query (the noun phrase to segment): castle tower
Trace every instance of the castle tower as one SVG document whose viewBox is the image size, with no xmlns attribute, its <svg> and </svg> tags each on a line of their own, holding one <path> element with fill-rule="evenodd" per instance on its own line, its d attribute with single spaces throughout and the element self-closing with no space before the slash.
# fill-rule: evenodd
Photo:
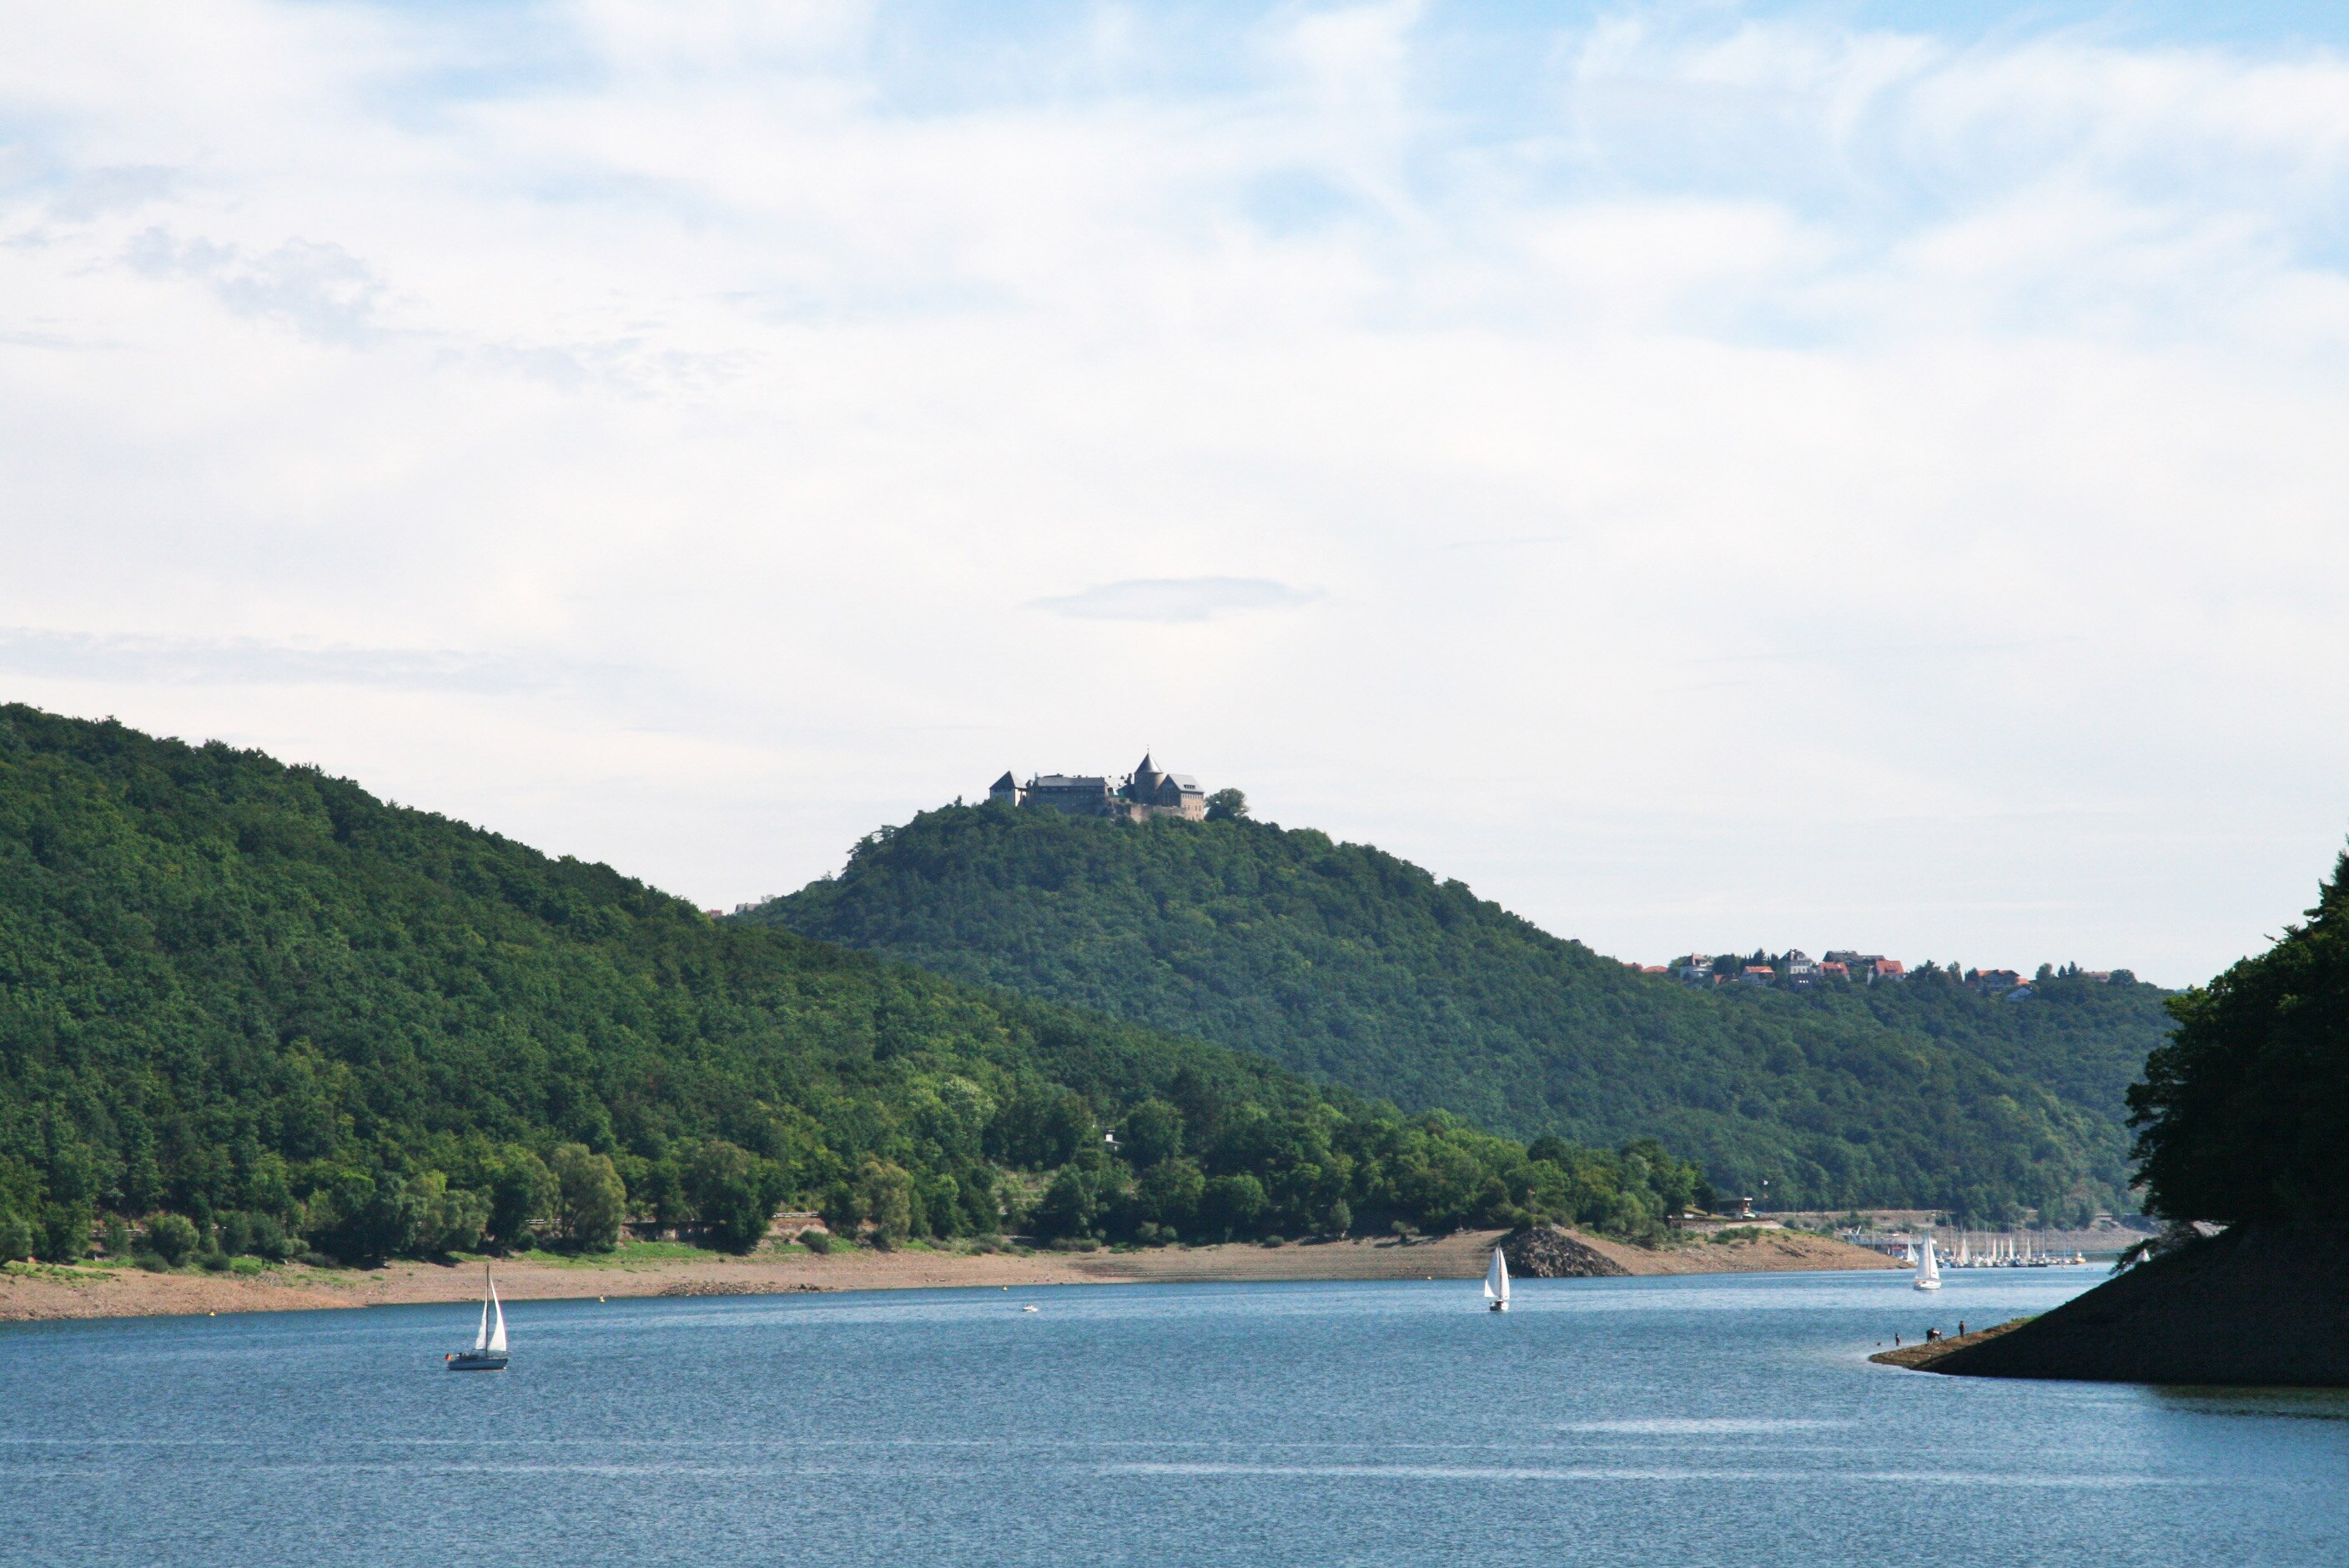
<svg viewBox="0 0 2349 1568">
<path fill-rule="evenodd" d="M 999 801 L 1016 806 L 1020 804 L 1021 791 L 1011 770 L 1008 770 L 989 789 L 989 801 Z"/>
<path fill-rule="evenodd" d="M 1131 799 L 1138 803 L 1148 804 L 1156 803 L 1163 775 L 1156 769 L 1150 755 L 1146 753 L 1133 775 L 1131 782 Z"/>
</svg>

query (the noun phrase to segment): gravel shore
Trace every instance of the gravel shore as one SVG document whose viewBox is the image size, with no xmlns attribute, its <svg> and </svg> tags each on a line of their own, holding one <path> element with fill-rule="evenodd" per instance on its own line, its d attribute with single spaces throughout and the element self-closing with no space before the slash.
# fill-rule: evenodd
<svg viewBox="0 0 2349 1568">
<path fill-rule="evenodd" d="M 1361 1240 L 1264 1246 L 1246 1243 L 1093 1253 L 964 1253 L 908 1248 L 885 1253 L 862 1248 L 824 1254 L 762 1252 L 744 1258 L 644 1256 L 626 1248 L 606 1258 L 577 1261 L 501 1260 L 494 1264 L 501 1295 L 508 1301 L 589 1297 L 734 1295 L 948 1287 L 1034 1287 L 1113 1283 L 1479 1277 L 1503 1233 L 1479 1231 L 1408 1243 Z M 374 1270 L 315 1269 L 291 1264 L 255 1277 L 188 1272 L 160 1274 L 126 1267 L 37 1268 L 13 1264 L 0 1279 L 0 1321 L 312 1309 L 478 1299 L 481 1275 L 479 1263 L 447 1264 L 402 1261 Z M 1821 1238 L 1768 1233 L 1756 1240 L 1648 1249 L 1578 1234 L 1576 1239 L 1618 1263 L 1630 1274 L 1831 1270 L 1896 1266 L 1877 1254 Z"/>
</svg>

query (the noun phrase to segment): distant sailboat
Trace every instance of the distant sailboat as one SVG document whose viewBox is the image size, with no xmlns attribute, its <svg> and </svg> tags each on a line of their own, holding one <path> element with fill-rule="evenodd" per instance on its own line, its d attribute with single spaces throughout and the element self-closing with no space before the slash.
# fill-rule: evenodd
<svg viewBox="0 0 2349 1568">
<path fill-rule="evenodd" d="M 1508 1309 L 1510 1295 L 1510 1282 L 1505 1260 L 1500 1250 L 1496 1248 L 1493 1253 L 1489 1268 L 1484 1283 L 1484 1295 L 1492 1312 L 1506 1313 Z"/>
<path fill-rule="evenodd" d="M 485 1264 L 485 1289 L 481 1323 L 473 1346 L 468 1351 L 451 1354 L 444 1359 L 448 1370 L 504 1370 L 508 1364 L 507 1335 L 501 1305 Z"/>
<path fill-rule="evenodd" d="M 1937 1290 L 1942 1286 L 1932 1237 L 1929 1234 L 1923 1242 L 1914 1287 L 1919 1290 Z"/>
</svg>

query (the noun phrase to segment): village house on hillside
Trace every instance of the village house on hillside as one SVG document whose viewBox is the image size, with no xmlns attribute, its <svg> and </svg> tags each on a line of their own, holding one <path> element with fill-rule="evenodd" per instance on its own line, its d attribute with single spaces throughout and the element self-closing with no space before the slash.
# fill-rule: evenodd
<svg viewBox="0 0 2349 1568">
<path fill-rule="evenodd" d="M 1022 787 L 1009 769 L 990 788 L 989 799 L 1021 807 L 1054 809 L 1071 815 L 1143 821 L 1158 816 L 1201 821 L 1206 816 L 1206 796 L 1191 776 L 1162 772 L 1146 754 L 1133 772 L 1114 783 L 1105 776 L 1035 775 Z"/>
<path fill-rule="evenodd" d="M 1752 963 L 1735 956 L 1692 953 L 1674 961 L 1671 965 L 1650 968 L 1644 972 L 1673 975 L 1688 985 L 1702 985 L 1738 983 L 1802 988 L 1827 980 L 1867 983 L 1907 980 L 1908 975 L 1902 961 L 1850 950 L 1832 951 L 1823 960 L 1814 961 L 1799 949 L 1793 949 L 1768 963 Z"/>
</svg>

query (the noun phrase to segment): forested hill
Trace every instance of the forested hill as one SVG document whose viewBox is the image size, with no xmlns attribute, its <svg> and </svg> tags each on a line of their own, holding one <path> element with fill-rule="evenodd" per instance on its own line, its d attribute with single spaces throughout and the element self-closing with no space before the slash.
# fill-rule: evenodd
<svg viewBox="0 0 2349 1568">
<path fill-rule="evenodd" d="M 1694 1171 L 1655 1147 L 1612 1152 L 1510 1143 L 1438 1115 L 1413 1118 L 1299 1079 L 1266 1060 L 937 977 L 781 932 L 727 924 L 602 866 L 550 859 L 493 834 L 378 800 L 352 783 L 216 744 L 198 748 L 10 706 L 0 709 L 0 1255 L 78 1256 L 94 1235 L 168 1259 L 316 1250 L 352 1259 L 533 1244 L 608 1245 L 625 1220 L 693 1224 L 729 1245 L 754 1245 L 779 1203 L 820 1204 L 835 1229 L 899 1240 L 1029 1229 L 1041 1237 L 1152 1240 L 1557 1217 L 1636 1233 L 1696 1195 Z"/>
<path fill-rule="evenodd" d="M 1410 1107 L 1441 1104 L 1511 1134 L 1605 1140 L 1651 1133 L 1702 1162 L 1718 1185 L 1806 1205 L 1913 1202 L 1990 1219 L 2018 1204 L 2065 1214 L 2127 1202 L 2125 1091 L 2167 1026 L 2157 987 L 2060 979 L 2017 1004 L 1981 995 L 1930 975 L 1906 985 L 1830 985 L 1795 994 L 1738 985 L 1701 992 L 1631 971 L 1380 851 L 1247 820 L 1128 825 L 992 804 L 938 810 L 864 841 L 842 873 L 740 917 L 891 954 L 936 971 L 1261 1053 L 1292 1068 Z"/>
<path fill-rule="evenodd" d="M 2155 1053 L 2131 1102 L 2144 1121 L 2140 1150 L 2151 1211 L 2177 1220 L 2206 1220 L 2235 1224 L 2338 1220 L 2349 1202 L 2349 853 L 2343 853 L 2302 923 L 2290 925 L 2269 951 L 2243 960 L 2170 1004 L 2178 1024 L 2173 1038 Z"/>
</svg>

